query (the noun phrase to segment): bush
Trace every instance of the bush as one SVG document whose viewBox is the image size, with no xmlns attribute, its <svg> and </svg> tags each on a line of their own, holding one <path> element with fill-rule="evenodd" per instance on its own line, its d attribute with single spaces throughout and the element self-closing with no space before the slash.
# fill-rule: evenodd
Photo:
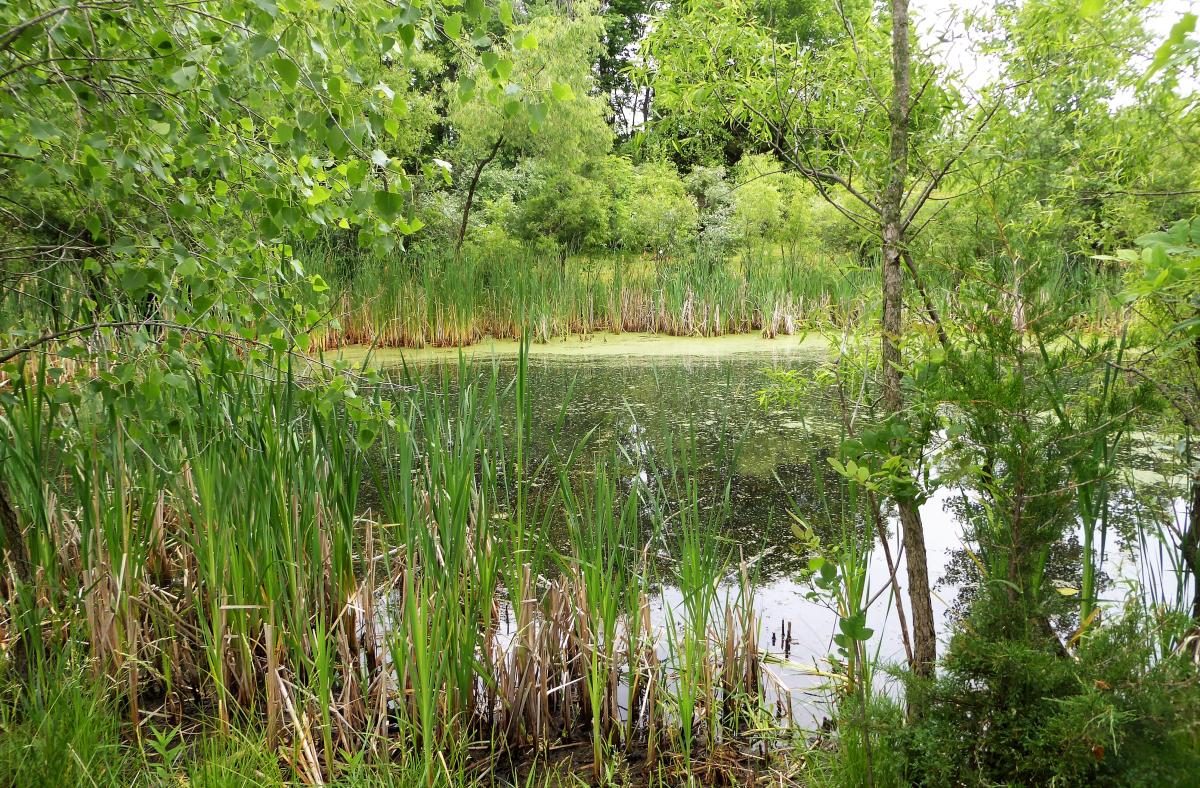
<svg viewBox="0 0 1200 788">
<path fill-rule="evenodd" d="M 527 240 L 549 239 L 554 242 L 564 255 L 571 252 L 591 251 L 605 247 L 609 241 L 608 207 L 609 196 L 603 184 L 573 171 L 553 169 L 543 173 L 534 180 L 515 217 L 515 224 L 519 235 Z"/>
<path fill-rule="evenodd" d="M 646 163 L 635 168 L 633 185 L 618 218 L 618 236 L 624 249 L 637 252 L 650 251 L 657 257 L 670 256 L 694 242 L 698 218 L 697 207 L 677 172 L 671 165 L 662 163 Z"/>
<path fill-rule="evenodd" d="M 1075 655 L 1067 655 L 1053 639 L 1007 634 L 1028 632 L 1025 622 L 1010 620 L 1018 614 L 999 597 L 979 601 L 969 620 L 953 638 L 940 675 L 929 683 L 909 681 L 909 701 L 923 711 L 917 722 L 900 730 L 908 780 L 914 784 L 941 786 L 1014 784 L 1025 785 L 1187 785 L 1200 771 L 1200 680 L 1194 665 L 1178 655 L 1155 656 L 1150 626 L 1141 612 L 1130 608 L 1115 622 L 1093 630 L 1082 640 Z"/>
</svg>

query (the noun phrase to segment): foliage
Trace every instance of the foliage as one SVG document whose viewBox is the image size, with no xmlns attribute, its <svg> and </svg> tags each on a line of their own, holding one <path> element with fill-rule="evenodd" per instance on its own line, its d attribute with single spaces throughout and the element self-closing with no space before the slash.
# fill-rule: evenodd
<svg viewBox="0 0 1200 788">
<path fill-rule="evenodd" d="M 1200 748 L 1194 723 L 1200 702 L 1200 685 L 1193 665 L 1179 655 L 1157 660 L 1150 647 L 1151 629 L 1162 625 L 1134 607 L 1081 642 L 1073 659 L 1050 646 L 1010 634 L 1023 628 L 1019 613 L 997 589 L 978 601 L 970 616 L 952 639 L 942 675 L 927 685 L 909 684 L 908 692 L 920 694 L 924 714 L 915 724 L 897 730 L 898 748 L 906 752 L 906 780 L 918 785 L 1033 784 L 1149 785 L 1184 784 L 1200 765 Z"/>
<path fill-rule="evenodd" d="M 412 193 L 418 183 L 444 174 L 432 161 L 411 160 L 430 124 L 428 99 L 411 94 L 412 76 L 427 66 L 424 44 L 451 31 L 456 39 L 467 31 L 471 47 L 491 51 L 504 37 L 486 32 L 490 11 L 474 2 L 463 12 L 374 1 L 340 8 L 300 1 L 175 4 L 130 1 L 81 6 L 28 2 L 6 4 L 1 14 L 4 103 L 0 131 L 6 153 L 0 167 L 7 198 L 2 234 L 13 283 L 5 284 L 5 300 L 39 289 L 39 283 L 77 284 L 51 296 L 49 313 L 58 329 L 95 322 L 158 320 L 169 328 L 262 337 L 285 349 L 318 323 L 326 282 L 306 273 L 290 242 L 313 238 L 324 228 L 338 226 L 356 233 L 358 244 L 381 251 L 397 249 L 422 223 L 412 216 Z M 43 333 L 42 324 L 11 325 L 24 336 Z"/>
<path fill-rule="evenodd" d="M 1151 45 L 1145 28 L 1143 3 L 1123 2 L 1092 5 L 1043 0 L 998 7 L 995 13 L 974 16 L 971 25 L 980 34 L 982 52 L 1001 63 L 1002 73 L 991 88 L 998 112 L 982 135 L 958 189 L 978 189 L 978 195 L 951 208 L 975 229 L 971 234 L 958 224 L 959 255 L 971 255 L 973 245 L 992 243 L 1031 259 L 1064 254 L 1078 264 L 1087 256 L 1115 248 L 1156 225 L 1162 216 L 1175 217 L 1195 211 L 1195 161 L 1183 152 L 1196 144 L 1198 129 L 1194 113 L 1189 113 L 1173 81 L 1188 70 L 1180 65 L 1150 83 L 1143 78 L 1143 64 Z"/>
<path fill-rule="evenodd" d="M 555 242 L 565 259 L 565 255 L 604 247 L 609 238 L 610 228 L 607 219 L 608 196 L 602 184 L 571 171 L 555 168 L 535 176 L 513 222 L 520 236 L 531 242 L 543 239 Z"/>
<path fill-rule="evenodd" d="M 446 120 L 452 125 L 456 139 L 451 155 L 463 165 L 481 160 L 498 141 L 512 157 L 532 156 L 567 165 L 608 153 L 612 137 L 601 100 L 594 96 L 591 63 L 600 44 L 602 24 L 592 3 L 580 2 L 572 15 L 557 14 L 549 8 L 534 8 L 528 21 L 502 46 L 487 49 L 465 48 L 459 56 L 457 84 L 446 87 L 450 98 Z"/>
<path fill-rule="evenodd" d="M 627 251 L 647 251 L 657 256 L 664 256 L 680 250 L 691 241 L 698 219 L 696 206 L 675 169 L 661 163 L 645 163 L 635 168 L 626 203 L 620 213 L 616 233 L 620 243 Z"/>
<path fill-rule="evenodd" d="M 963 24 L 988 74 L 959 74 L 920 24 L 910 58 L 893 59 L 892 3 L 787 1 L 329 0 L 16 0 L 0 6 L 0 525 L 3 536 L 0 784 L 267 782 L 463 783 L 480 740 L 508 754 L 586 735 L 598 781 L 627 748 L 643 748 L 665 782 L 693 777 L 732 750 L 776 754 L 767 724 L 749 558 L 723 600 L 736 549 L 716 537 L 730 501 L 702 501 L 681 467 L 629 478 L 606 466 L 578 490 L 565 460 L 554 493 L 537 491 L 525 461 L 527 382 L 443 392 L 303 356 L 346 344 L 461 345 L 490 335 L 539 339 L 601 329 L 691 335 L 829 330 L 841 352 L 827 364 L 775 372 L 762 399 L 776 408 L 827 408 L 834 389 L 845 440 L 814 474 L 822 498 L 827 463 L 841 509 L 797 506 L 795 537 L 813 552 L 814 595 L 838 614 L 830 658 L 839 731 L 825 778 L 846 782 L 1159 784 L 1185 781 L 1200 765 L 1196 652 L 1200 597 L 1200 249 L 1196 16 L 1186 13 L 1160 42 L 1147 33 L 1153 3 L 1025 0 L 976 9 Z M 960 491 L 966 608 L 938 676 L 908 680 L 905 703 L 878 695 L 867 610 L 888 588 L 869 588 L 880 552 L 894 577 L 889 499 L 906 533 L 936 489 Z M 1133 431 L 1163 431 L 1188 494 L 1156 532 L 1182 578 L 1175 601 L 1138 590 L 1122 615 L 1099 597 L 1118 466 Z M 651 639 L 652 543 L 672 551 L 684 607 L 668 613 L 667 659 Z M 549 498 L 564 511 L 570 547 L 541 544 Z M 516 396 L 516 438 L 504 434 L 498 402 Z M 500 641 L 499 599 L 521 622 Z M 911 102 L 893 108 L 901 74 L 912 72 Z"/>
</svg>

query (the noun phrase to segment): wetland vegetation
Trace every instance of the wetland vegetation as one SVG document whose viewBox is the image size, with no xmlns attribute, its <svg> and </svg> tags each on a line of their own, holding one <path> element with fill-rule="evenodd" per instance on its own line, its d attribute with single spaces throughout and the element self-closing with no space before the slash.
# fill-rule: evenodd
<svg viewBox="0 0 1200 788">
<path fill-rule="evenodd" d="M 1052 0 L 974 3 L 592 0 L 196 0 L 15 0 L 0 7 L 0 785 L 824 786 L 1191 785 L 1200 763 L 1200 39 L 1186 3 Z"/>
</svg>

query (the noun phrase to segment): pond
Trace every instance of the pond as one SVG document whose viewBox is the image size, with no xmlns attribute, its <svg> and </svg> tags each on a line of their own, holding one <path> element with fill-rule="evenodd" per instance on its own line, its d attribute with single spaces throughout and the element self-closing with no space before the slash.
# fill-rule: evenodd
<svg viewBox="0 0 1200 788">
<path fill-rule="evenodd" d="M 830 347 L 823 339 L 735 337 L 697 339 L 596 335 L 585 341 L 575 338 L 533 347 L 527 369 L 532 415 L 529 464 L 583 440 L 590 449 L 577 472 L 586 476 L 589 458 L 619 456 L 621 473 L 646 479 L 657 467 L 652 458 L 689 446 L 691 474 L 708 506 L 728 496 L 730 507 L 721 534 L 738 554 L 754 563 L 760 651 L 773 657 L 771 666 L 791 692 L 793 713 L 799 721 L 818 721 L 823 714 L 825 656 L 831 653 L 838 620 L 826 603 L 811 598 L 811 585 L 801 578 L 809 557 L 796 550 L 790 511 L 806 517 L 816 505 L 816 474 L 838 450 L 837 408 L 823 404 L 802 415 L 787 408 L 763 406 L 759 396 L 771 368 L 806 369 L 825 359 Z M 944 648 L 955 609 L 961 609 L 974 572 L 964 547 L 961 511 L 971 492 L 941 487 L 922 507 L 931 578 L 935 585 L 934 613 Z M 1127 549 L 1111 545 L 1105 558 L 1106 592 L 1116 602 L 1121 598 L 1120 580 L 1157 583 L 1165 594 L 1176 586 L 1162 559 L 1142 554 L 1157 547 L 1130 539 Z M 894 612 L 886 591 L 869 609 L 868 624 L 877 633 L 870 645 L 884 662 L 903 662 L 903 650 Z M 516 372 L 516 343 L 499 343 L 471 348 L 471 374 L 482 378 L 496 371 L 502 384 L 511 381 Z M 425 378 L 455 380 L 459 367 L 458 351 L 405 351 L 403 361 Z M 1125 460 L 1144 476 L 1152 475 L 1156 446 L 1154 435 L 1142 435 Z M 1071 537 L 1058 549 L 1063 585 L 1078 585 L 1078 540 Z M 872 593 L 886 587 L 889 575 L 882 553 L 876 549 L 870 573 Z M 1121 489 L 1115 511 L 1128 519 L 1139 515 L 1131 490 Z M 656 601 L 659 617 L 665 605 L 679 605 L 678 593 L 667 586 Z M 384 368 L 400 363 L 400 353 L 384 352 L 373 360 Z M 894 515 L 890 522 L 893 556 L 900 552 Z M 899 584 L 907 588 L 902 567 Z"/>
</svg>

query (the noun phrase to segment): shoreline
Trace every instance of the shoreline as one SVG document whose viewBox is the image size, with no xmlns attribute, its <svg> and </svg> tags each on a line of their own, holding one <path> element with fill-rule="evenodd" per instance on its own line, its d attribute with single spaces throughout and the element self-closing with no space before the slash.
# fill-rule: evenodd
<svg viewBox="0 0 1200 788">
<path fill-rule="evenodd" d="M 815 353 L 827 350 L 832 344 L 820 333 L 801 333 L 765 338 L 760 333 L 728 334 L 714 337 L 682 336 L 637 332 L 596 332 L 588 334 L 573 334 L 530 345 L 529 356 L 564 359 L 666 358 L 684 356 L 694 358 L 719 358 L 738 354 Z M 461 356 L 468 359 L 511 358 L 519 355 L 520 340 L 486 337 L 467 346 L 411 348 L 393 347 L 372 349 L 365 345 L 349 345 L 312 355 L 330 361 L 343 360 L 359 366 L 370 357 L 372 367 L 393 366 L 402 362 L 447 361 L 456 360 Z"/>
</svg>

